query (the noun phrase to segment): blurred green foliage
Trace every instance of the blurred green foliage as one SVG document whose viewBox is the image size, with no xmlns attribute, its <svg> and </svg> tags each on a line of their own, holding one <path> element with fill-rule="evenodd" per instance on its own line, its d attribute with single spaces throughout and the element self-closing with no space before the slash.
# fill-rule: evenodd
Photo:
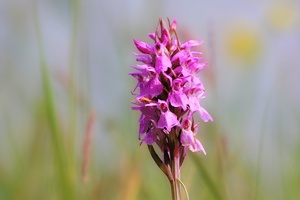
<svg viewBox="0 0 300 200">
<path fill-rule="evenodd" d="M 95 7 L 101 11 L 98 18 L 93 15 L 93 3 L 84 3 L 80 1 L 10 1 L 3 1 L 1 11 L 0 27 L 8 28 L 0 31 L 10 40 L 1 39 L 0 50 L 3 54 L 1 58 L 0 89 L 0 200 L 69 199 L 120 199 L 124 200 L 145 199 L 171 199 L 170 187 L 167 179 L 152 160 L 145 144 L 140 145 L 137 139 L 138 123 L 138 115 L 130 110 L 130 88 L 134 88 L 134 82 L 127 76 L 129 65 L 134 63 L 129 52 L 134 51 L 131 40 L 139 32 L 145 33 L 155 27 L 155 23 L 143 23 L 136 18 L 140 11 L 140 7 L 151 11 L 151 18 L 167 13 L 178 18 L 185 15 L 163 9 L 163 4 L 157 9 L 158 2 L 140 4 L 133 0 L 135 7 L 124 3 L 120 14 L 114 4 L 99 0 Z M 196 153 L 188 155 L 182 167 L 182 181 L 186 186 L 191 200 L 196 199 L 300 199 L 300 140 L 290 133 L 299 134 L 299 112 L 297 91 L 298 85 L 291 89 L 288 84 L 294 73 L 294 68 L 285 68 L 279 72 L 272 68 L 275 84 L 270 86 L 271 90 L 265 90 L 267 83 L 260 80 L 273 80 L 271 75 L 267 72 L 268 77 L 263 74 L 266 68 L 261 60 L 268 55 L 264 51 L 273 50 L 272 46 L 266 45 L 265 37 L 271 35 L 271 40 L 286 32 L 293 35 L 292 27 L 297 25 L 297 7 L 291 2 L 282 6 L 270 7 L 265 23 L 268 24 L 265 36 L 247 24 L 232 28 L 225 34 L 217 32 L 223 23 L 210 23 L 202 29 L 208 29 L 206 60 L 210 63 L 203 76 L 207 86 L 209 111 L 215 119 L 214 123 L 201 123 L 198 136 L 208 152 L 206 156 Z M 48 55 L 59 50 L 59 41 L 53 50 L 51 42 L 47 40 L 47 34 L 55 34 L 66 27 L 54 27 L 51 19 L 61 20 L 63 25 L 68 24 L 67 39 L 66 61 L 59 62 Z M 88 51 L 94 43 L 102 50 L 100 54 Z M 288 66 L 297 62 L 293 60 L 281 60 L 281 65 Z M 281 98 L 290 91 L 295 94 L 294 98 Z M 179 1 L 170 5 L 175 9 L 182 9 Z M 181 36 L 190 37 L 190 33 L 182 30 Z M 121 14 L 130 16 L 125 24 Z M 216 38 L 226 41 L 218 45 Z M 94 59 L 99 60 L 97 64 L 88 62 Z M 36 64 L 37 68 L 30 68 L 31 62 Z M 99 94 L 99 98 L 93 99 L 93 93 Z M 245 134 L 246 130 L 252 132 L 250 136 Z M 97 70 L 93 71 L 92 64 L 97 66 Z M 260 92 L 260 96 L 253 95 L 256 91 Z M 98 20 L 103 23 L 94 26 Z M 216 4 L 208 5 L 217 9 Z M 281 13 L 291 13 L 287 17 Z M 63 65 L 62 69 L 58 69 L 57 65 Z M 23 41 L 23 36 L 30 39 Z M 88 25 L 94 28 L 85 29 Z M 97 33 L 103 34 L 95 37 Z M 33 57 L 31 51 L 35 52 Z"/>
</svg>

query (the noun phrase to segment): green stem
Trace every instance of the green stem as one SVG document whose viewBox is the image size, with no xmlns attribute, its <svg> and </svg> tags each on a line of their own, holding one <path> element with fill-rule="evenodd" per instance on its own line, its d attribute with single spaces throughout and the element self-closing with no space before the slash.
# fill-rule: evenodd
<svg viewBox="0 0 300 200">
<path fill-rule="evenodd" d="M 77 101 L 76 96 L 75 75 L 75 67 L 76 49 L 77 29 L 78 25 L 79 5 L 79 1 L 77 0 L 71 0 L 70 3 L 72 14 L 71 16 L 72 20 L 70 39 L 70 47 L 69 68 L 69 75 L 68 79 L 69 83 L 69 100 L 68 104 L 69 106 L 68 108 L 69 114 L 68 145 L 67 150 L 68 148 L 69 155 L 70 169 L 72 178 L 75 179 L 75 171 L 77 171 L 73 168 L 76 166 L 75 161 L 75 146 L 76 140 L 75 142 L 76 134 L 76 122 L 77 116 L 76 107 Z"/>
<path fill-rule="evenodd" d="M 42 82 L 42 87 L 44 94 L 45 108 L 47 115 L 50 130 L 50 134 L 52 142 L 53 148 L 54 157 L 56 166 L 57 184 L 60 189 L 61 193 L 61 199 L 73 199 L 73 196 L 71 184 L 68 179 L 66 157 L 64 149 L 64 143 L 61 131 L 58 124 L 58 120 L 55 105 L 54 98 L 50 76 L 50 74 L 48 70 L 48 66 L 44 52 L 44 49 L 40 24 L 37 5 L 37 3 L 35 0 L 33 1 L 34 9 L 33 16 L 35 28 L 36 30 L 38 47 L 40 55 L 40 62 Z"/>
<path fill-rule="evenodd" d="M 156 153 L 152 145 L 148 145 L 148 148 L 151 155 L 153 159 L 157 165 L 161 170 L 167 177 L 169 181 L 173 180 L 172 174 L 171 173 L 167 166 L 165 165 Z"/>
<path fill-rule="evenodd" d="M 180 200 L 181 198 L 181 192 L 180 183 L 176 180 L 180 180 L 180 154 L 176 147 L 174 150 L 174 155 L 171 155 L 171 170 L 173 177 L 173 178 L 170 182 L 171 186 L 172 198 L 174 200 Z"/>
<path fill-rule="evenodd" d="M 41 35 L 38 24 L 40 23 L 36 22 L 37 35 L 40 54 L 40 60 L 42 80 L 42 86 L 44 94 L 45 107 L 48 119 L 49 126 L 50 130 L 50 134 L 52 141 L 53 149 L 54 151 L 55 161 L 57 165 L 57 175 L 59 184 L 59 188 L 61 188 L 62 197 L 65 199 L 70 199 L 70 189 L 68 181 L 67 172 L 65 165 L 65 160 L 61 135 L 58 125 L 57 119 L 57 115 L 55 110 L 54 99 L 52 92 L 52 88 L 49 75 L 48 68 L 45 58 L 43 54 L 43 49 Z"/>
<path fill-rule="evenodd" d="M 176 185 L 175 187 L 176 181 L 175 180 L 171 180 L 170 182 L 171 188 L 172 200 L 177 200 L 176 191 Z"/>
</svg>

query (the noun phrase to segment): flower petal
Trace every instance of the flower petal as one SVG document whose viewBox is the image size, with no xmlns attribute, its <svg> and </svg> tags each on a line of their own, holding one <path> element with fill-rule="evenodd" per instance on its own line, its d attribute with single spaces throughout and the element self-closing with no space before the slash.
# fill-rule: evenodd
<svg viewBox="0 0 300 200">
<path fill-rule="evenodd" d="M 153 51 L 151 46 L 144 42 L 143 42 L 133 39 L 134 43 L 139 51 L 142 53 L 149 54 L 151 54 Z"/>
<path fill-rule="evenodd" d="M 192 152 L 196 152 L 201 151 L 206 155 L 206 152 L 204 148 L 199 140 L 195 139 L 195 141 L 191 146 L 190 144 L 189 148 Z"/>
<path fill-rule="evenodd" d="M 202 107 L 201 106 L 199 110 L 200 114 L 200 115 L 203 121 L 205 122 L 209 121 L 209 120 L 213 122 L 214 120 L 213 119 L 206 110 Z"/>
<path fill-rule="evenodd" d="M 169 111 L 166 112 L 161 114 L 161 116 L 158 122 L 158 128 L 165 128 L 170 132 L 172 127 L 173 127 L 179 124 L 179 121 L 177 120 L 177 116 L 173 113 Z"/>
<path fill-rule="evenodd" d="M 170 94 L 168 99 L 172 106 L 176 107 L 180 107 L 184 109 L 182 110 L 186 110 L 188 102 L 188 98 L 187 98 L 186 94 L 185 94 L 181 91 L 176 91 L 172 90 L 172 92 Z"/>
<path fill-rule="evenodd" d="M 155 142 L 157 138 L 157 134 L 156 133 L 155 128 L 152 128 L 145 136 L 142 140 L 142 142 L 144 142 L 150 145 L 151 145 Z"/>
<path fill-rule="evenodd" d="M 192 145 L 192 144 L 194 140 L 193 132 L 190 130 L 185 130 L 183 128 L 180 136 L 180 141 L 182 144 L 182 146 L 188 146 Z"/>
<path fill-rule="evenodd" d="M 191 40 L 189 40 L 189 41 L 181 45 L 181 48 L 184 49 L 192 47 L 201 45 L 202 43 L 203 45 L 203 41 Z"/>
<path fill-rule="evenodd" d="M 155 68 L 157 73 L 164 72 L 168 70 L 168 67 L 169 69 L 172 65 L 172 64 L 170 60 L 167 56 L 163 54 L 164 55 L 158 56 L 156 58 Z"/>
</svg>

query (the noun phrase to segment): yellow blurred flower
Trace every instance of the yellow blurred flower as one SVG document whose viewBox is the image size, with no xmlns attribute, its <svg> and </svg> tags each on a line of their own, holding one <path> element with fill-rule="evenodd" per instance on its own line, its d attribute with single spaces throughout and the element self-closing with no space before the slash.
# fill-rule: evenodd
<svg viewBox="0 0 300 200">
<path fill-rule="evenodd" d="M 268 21 L 271 25 L 273 27 L 278 30 L 286 30 L 292 27 L 295 23 L 297 19 L 297 6 L 294 5 L 290 2 L 279 2 L 281 3 L 272 4 L 268 13 L 267 14 Z"/>
<path fill-rule="evenodd" d="M 259 57 L 261 50 L 261 41 L 259 35 L 255 30 L 250 28 L 251 27 L 243 26 L 238 26 L 228 29 L 230 30 L 226 35 L 228 36 L 225 38 L 226 44 L 225 51 L 227 52 L 229 57 L 244 64 L 248 63 L 252 63 L 256 61 Z"/>
</svg>

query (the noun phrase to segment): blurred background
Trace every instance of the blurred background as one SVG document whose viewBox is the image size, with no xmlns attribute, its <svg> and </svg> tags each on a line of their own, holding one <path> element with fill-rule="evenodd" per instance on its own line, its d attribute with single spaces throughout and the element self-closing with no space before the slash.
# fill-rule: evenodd
<svg viewBox="0 0 300 200">
<path fill-rule="evenodd" d="M 144 144 L 140 146 L 137 138 L 139 113 L 131 111 L 132 90 L 137 82 L 127 74 L 136 63 L 132 52 L 136 52 L 132 39 L 151 42 L 146 34 L 155 30 L 159 17 L 177 19 L 179 37 L 182 42 L 192 39 L 205 41 L 201 48 L 208 65 L 200 74 L 207 91 L 207 98 L 200 102 L 214 118 L 215 122 L 201 123 L 198 135 L 207 152 L 206 156 L 200 153 L 190 153 L 182 167 L 182 179 L 189 192 L 190 199 L 300 199 L 300 81 L 300 2 L 296 0 L 270 0 L 258 1 L 242 0 L 214 1 L 192 0 L 146 1 L 130 0 L 126 1 L 32 0 L 0 0 L 0 199 L 126 199 L 171 199 L 170 187 L 166 177 L 157 167 Z"/>
</svg>

